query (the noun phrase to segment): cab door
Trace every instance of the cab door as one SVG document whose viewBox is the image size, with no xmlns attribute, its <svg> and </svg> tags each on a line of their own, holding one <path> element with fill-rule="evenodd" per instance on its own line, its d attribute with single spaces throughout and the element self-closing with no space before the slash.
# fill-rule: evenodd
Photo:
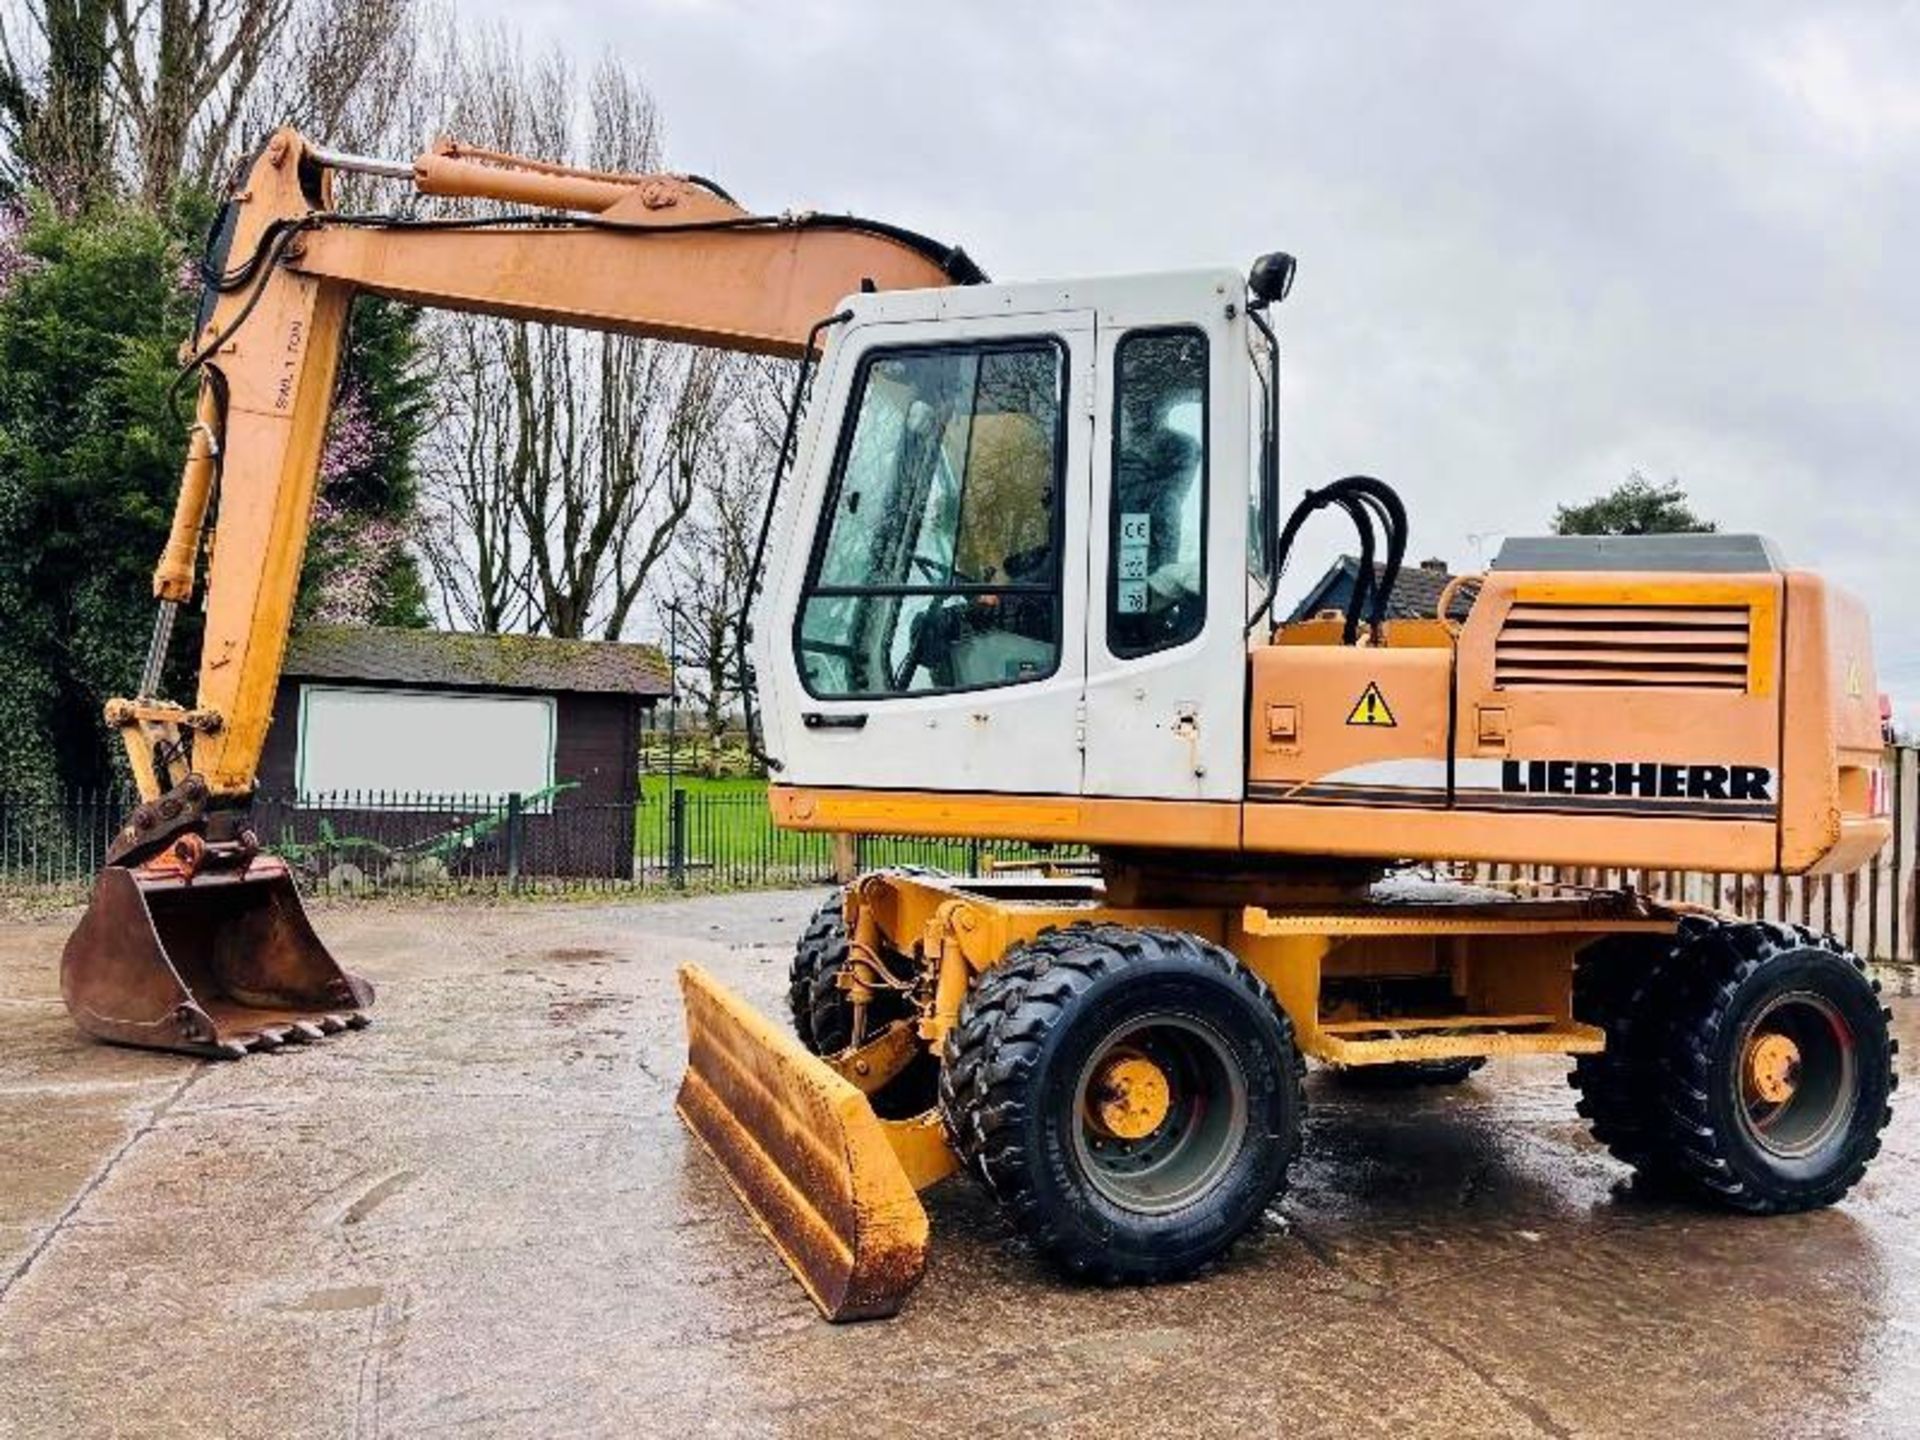
<svg viewBox="0 0 1920 1440">
<path fill-rule="evenodd" d="M 1088 595 L 1085 794 L 1100 796 L 1237 801 L 1243 792 L 1245 713 L 1245 557 L 1249 476 L 1245 322 L 1227 294 L 1209 290 L 1200 304 L 1192 294 L 1098 312 L 1098 356 Z"/>
<path fill-rule="evenodd" d="M 827 421 L 812 436 L 798 522 L 768 574 L 775 602 L 756 636 L 758 674 L 774 678 L 765 695 L 779 782 L 805 786 L 1040 794 L 1077 794 L 1083 777 L 1078 715 L 1083 686 L 1087 548 L 1069 541 L 1088 525 L 1093 326 L 1089 311 L 1061 311 L 927 322 L 855 324 L 837 343 L 824 385 Z"/>
</svg>

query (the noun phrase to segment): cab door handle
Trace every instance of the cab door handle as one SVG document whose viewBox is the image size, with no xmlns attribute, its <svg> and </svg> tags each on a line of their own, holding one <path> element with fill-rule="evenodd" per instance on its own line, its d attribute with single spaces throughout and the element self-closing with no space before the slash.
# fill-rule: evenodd
<svg viewBox="0 0 1920 1440">
<path fill-rule="evenodd" d="M 869 718 L 867 712 L 804 712 L 802 717 L 805 727 L 812 730 L 829 729 L 860 730 L 865 727 Z"/>
</svg>

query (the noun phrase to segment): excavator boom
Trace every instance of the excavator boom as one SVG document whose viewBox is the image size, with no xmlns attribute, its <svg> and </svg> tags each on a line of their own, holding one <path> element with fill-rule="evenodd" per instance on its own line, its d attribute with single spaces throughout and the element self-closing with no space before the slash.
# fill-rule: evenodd
<svg viewBox="0 0 1920 1440">
<path fill-rule="evenodd" d="M 200 380 L 173 526 L 153 579 L 159 612 L 138 695 L 109 702 L 107 721 L 121 735 L 142 800 L 113 841 L 93 904 L 67 946 L 61 974 L 68 1005 L 83 1030 L 118 1043 L 230 1056 L 363 1023 L 372 988 L 337 965 L 308 926 L 285 864 L 262 854 L 247 815 L 285 654 L 350 307 L 356 294 L 378 294 L 416 304 L 788 357 L 805 353 L 818 321 L 852 291 L 948 285 L 982 278 L 962 253 L 893 227 L 836 215 L 752 215 L 712 183 L 678 175 L 610 175 L 442 141 L 408 166 L 334 154 L 285 129 L 271 136 L 234 189 L 204 267 L 208 289 L 185 358 Z M 344 169 L 408 179 L 419 195 L 538 208 L 442 219 L 343 214 L 333 207 L 334 174 Z M 191 708 L 160 698 L 158 690 L 176 610 L 200 592 L 206 609 L 197 694 Z"/>
<path fill-rule="evenodd" d="M 205 268 L 209 288 L 185 359 L 201 378 L 173 526 L 153 580 L 159 611 L 138 696 L 109 703 L 106 718 L 122 736 L 142 800 L 112 844 L 92 902 L 62 955 L 62 994 L 82 1030 L 112 1042 L 226 1058 L 365 1026 L 373 987 L 338 964 L 309 925 L 285 862 L 262 853 L 247 816 L 285 653 L 350 306 L 356 294 L 375 294 L 422 305 L 780 356 L 802 356 L 848 293 L 968 283 L 983 278 L 964 254 L 895 228 L 842 216 L 750 214 L 712 183 L 675 175 L 611 175 L 442 142 L 408 167 L 332 154 L 282 130 L 258 154 L 227 205 Z M 882 1313 L 919 1275 L 927 1220 L 857 1092 L 804 1051 L 771 1043 L 756 1016 L 695 976 L 688 983 L 692 1064 L 680 1111 L 802 1270 L 823 1305 L 845 1313 Z M 421 195 L 539 207 L 531 211 L 441 220 L 341 214 L 332 207 L 332 175 L 344 169 L 409 179 Z M 158 697 L 175 611 L 194 597 L 201 551 L 208 551 L 198 692 L 191 709 Z M 741 1144 L 743 1118 L 765 1104 L 762 1070 L 780 1077 L 789 1144 Z M 840 1188 L 806 1185 L 808 1174 L 838 1176 Z"/>
</svg>

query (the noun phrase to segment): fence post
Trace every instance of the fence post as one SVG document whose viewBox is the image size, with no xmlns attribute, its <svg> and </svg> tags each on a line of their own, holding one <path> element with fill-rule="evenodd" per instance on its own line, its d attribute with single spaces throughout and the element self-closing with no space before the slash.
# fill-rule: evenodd
<svg viewBox="0 0 1920 1440">
<path fill-rule="evenodd" d="M 507 798 L 506 843 L 507 882 L 510 889 L 518 889 L 523 856 L 524 828 L 523 796 L 518 792 L 510 792 Z"/>
<path fill-rule="evenodd" d="M 671 791 L 669 810 L 669 877 L 671 886 L 676 889 L 685 889 L 685 877 L 687 828 L 687 791 L 676 788 Z"/>
<path fill-rule="evenodd" d="M 829 866 L 831 878 L 835 883 L 843 885 L 851 883 L 859 873 L 859 857 L 854 836 L 846 832 L 834 832 L 829 835 Z"/>
</svg>

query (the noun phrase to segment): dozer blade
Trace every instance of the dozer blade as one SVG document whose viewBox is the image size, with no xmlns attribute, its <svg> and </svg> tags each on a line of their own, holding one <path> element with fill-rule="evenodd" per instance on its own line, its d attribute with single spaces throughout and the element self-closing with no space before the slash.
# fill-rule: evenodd
<svg viewBox="0 0 1920 1440">
<path fill-rule="evenodd" d="M 696 966 L 680 970 L 687 1022 L 690 1062 L 675 1107 L 828 1320 L 881 1318 L 895 1313 L 923 1272 L 929 1227 L 927 1215 L 879 1120 L 860 1091 Z"/>
<path fill-rule="evenodd" d="M 109 866 L 100 873 L 90 905 L 64 949 L 61 974 L 63 998 L 76 1023 L 84 1032 L 110 1042 L 215 1057 L 236 1057 L 369 1024 L 364 1010 L 373 1000 L 372 985 L 340 968 L 311 927 L 284 861 L 258 855 L 240 868 L 192 875 Z"/>
</svg>

